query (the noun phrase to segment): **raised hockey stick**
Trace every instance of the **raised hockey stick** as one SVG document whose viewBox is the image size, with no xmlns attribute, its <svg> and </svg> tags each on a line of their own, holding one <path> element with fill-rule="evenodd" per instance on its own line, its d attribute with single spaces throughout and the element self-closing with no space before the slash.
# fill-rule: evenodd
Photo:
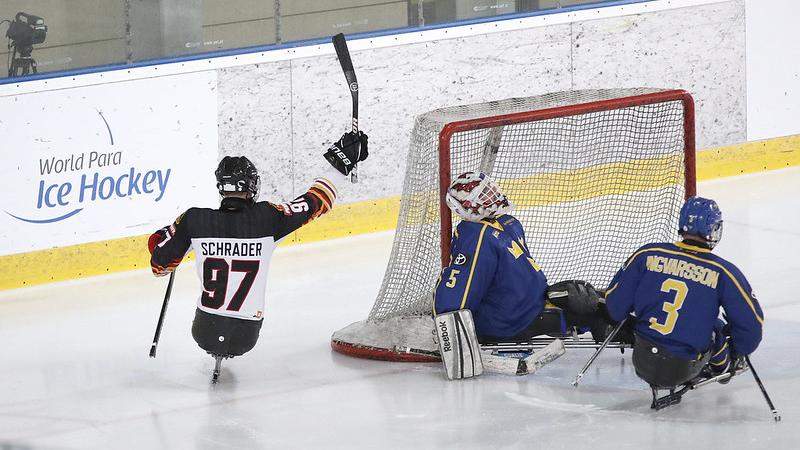
<svg viewBox="0 0 800 450">
<path fill-rule="evenodd" d="M 174 280 L 175 273 L 173 270 L 170 274 L 167 288 L 163 302 L 159 318 L 150 350 L 149 355 L 152 359 L 156 357 L 157 346 L 159 341 L 162 328 L 168 303 L 170 298 Z"/>
<path fill-rule="evenodd" d="M 778 412 L 770 398 L 760 378 L 754 368 L 750 360 L 749 355 L 744 357 L 752 373 L 754 378 L 758 385 L 773 415 L 774 420 L 777 422 L 781 421 L 781 417 Z"/>
<path fill-rule="evenodd" d="M 358 84 L 351 59 L 344 34 L 340 33 L 332 37 L 332 42 L 347 82 L 352 98 L 352 132 L 357 133 L 359 129 L 358 124 Z M 358 183 L 358 168 L 356 163 L 353 168 L 350 174 L 351 183 Z"/>
<path fill-rule="evenodd" d="M 600 346 L 586 363 L 581 370 L 576 376 L 572 384 L 576 388 L 590 366 L 599 355 L 609 344 L 612 339 L 617 335 L 624 325 L 628 319 L 627 317 L 621 321 L 606 338 Z"/>
</svg>

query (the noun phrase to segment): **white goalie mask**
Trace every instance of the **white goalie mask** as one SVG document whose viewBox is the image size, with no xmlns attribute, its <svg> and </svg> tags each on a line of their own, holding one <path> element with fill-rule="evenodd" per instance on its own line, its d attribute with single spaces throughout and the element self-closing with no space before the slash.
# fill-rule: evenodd
<svg viewBox="0 0 800 450">
<path fill-rule="evenodd" d="M 458 176 L 450 186 L 446 195 L 446 202 L 449 208 L 464 220 L 475 222 L 488 218 L 495 218 L 513 211 L 513 206 L 497 185 L 483 172 L 467 172 Z"/>
</svg>

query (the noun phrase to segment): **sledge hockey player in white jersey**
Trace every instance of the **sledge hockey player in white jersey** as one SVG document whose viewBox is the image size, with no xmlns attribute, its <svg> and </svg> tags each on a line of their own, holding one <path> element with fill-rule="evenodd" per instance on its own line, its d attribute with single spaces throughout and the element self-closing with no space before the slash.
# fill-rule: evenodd
<svg viewBox="0 0 800 450">
<path fill-rule="evenodd" d="M 226 156 L 221 160 L 215 173 L 219 192 L 222 198 L 219 209 L 191 208 L 177 218 L 174 223 L 157 231 L 150 236 L 148 245 L 151 255 L 151 265 L 154 276 L 165 276 L 175 269 L 189 250 L 195 250 L 197 272 L 202 285 L 191 333 L 200 347 L 217 358 L 219 368 L 219 358 L 239 356 L 251 350 L 257 341 L 264 314 L 266 280 L 271 255 L 280 240 L 305 224 L 329 211 L 333 206 L 337 193 L 334 183 L 326 178 L 317 178 L 307 192 L 287 203 L 257 202 L 260 180 L 256 167 L 244 156 Z M 356 163 L 368 158 L 367 135 L 362 132 L 347 132 L 325 152 L 324 157 L 336 170 L 330 169 L 335 176 L 348 175 Z"/>
<path fill-rule="evenodd" d="M 439 347 L 448 380 L 480 376 L 485 366 L 490 372 L 528 374 L 564 353 L 563 343 L 558 339 L 543 349 L 526 358 L 504 358 L 480 350 L 480 342 L 502 340 L 510 341 L 527 339 L 536 335 L 561 331 L 560 318 L 555 328 L 542 327 L 542 317 L 548 285 L 544 273 L 529 253 L 522 224 L 510 214 L 513 205 L 486 173 L 467 172 L 458 176 L 447 191 L 446 198 L 447 206 L 463 220 L 456 227 L 451 243 L 451 264 L 443 269 L 434 294 L 433 313 L 439 340 Z"/>
</svg>

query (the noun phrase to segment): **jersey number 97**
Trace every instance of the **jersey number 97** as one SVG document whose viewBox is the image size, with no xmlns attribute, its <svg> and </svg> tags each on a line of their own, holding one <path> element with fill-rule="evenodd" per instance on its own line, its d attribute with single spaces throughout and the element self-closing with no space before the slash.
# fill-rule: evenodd
<svg viewBox="0 0 800 450">
<path fill-rule="evenodd" d="M 258 260 L 233 260 L 229 266 L 225 259 L 217 258 L 206 258 L 203 267 L 203 286 L 204 290 L 202 294 L 201 303 L 205 307 L 213 309 L 220 309 L 226 302 L 230 271 L 244 273 L 242 280 L 225 309 L 229 311 L 239 311 L 247 296 L 252 286 L 258 272 L 260 263 Z"/>
</svg>

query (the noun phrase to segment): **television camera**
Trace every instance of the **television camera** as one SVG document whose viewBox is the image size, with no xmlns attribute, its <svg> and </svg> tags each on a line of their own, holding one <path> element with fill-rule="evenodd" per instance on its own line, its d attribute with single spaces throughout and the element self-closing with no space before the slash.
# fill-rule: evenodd
<svg viewBox="0 0 800 450">
<path fill-rule="evenodd" d="M 45 41 L 48 28 L 41 17 L 19 11 L 15 16 L 14 20 L 10 22 L 6 35 L 9 40 L 8 48 L 11 50 L 10 57 L 8 77 L 22 76 L 37 72 L 36 62 L 32 57 L 33 45 L 40 44 Z"/>
</svg>

